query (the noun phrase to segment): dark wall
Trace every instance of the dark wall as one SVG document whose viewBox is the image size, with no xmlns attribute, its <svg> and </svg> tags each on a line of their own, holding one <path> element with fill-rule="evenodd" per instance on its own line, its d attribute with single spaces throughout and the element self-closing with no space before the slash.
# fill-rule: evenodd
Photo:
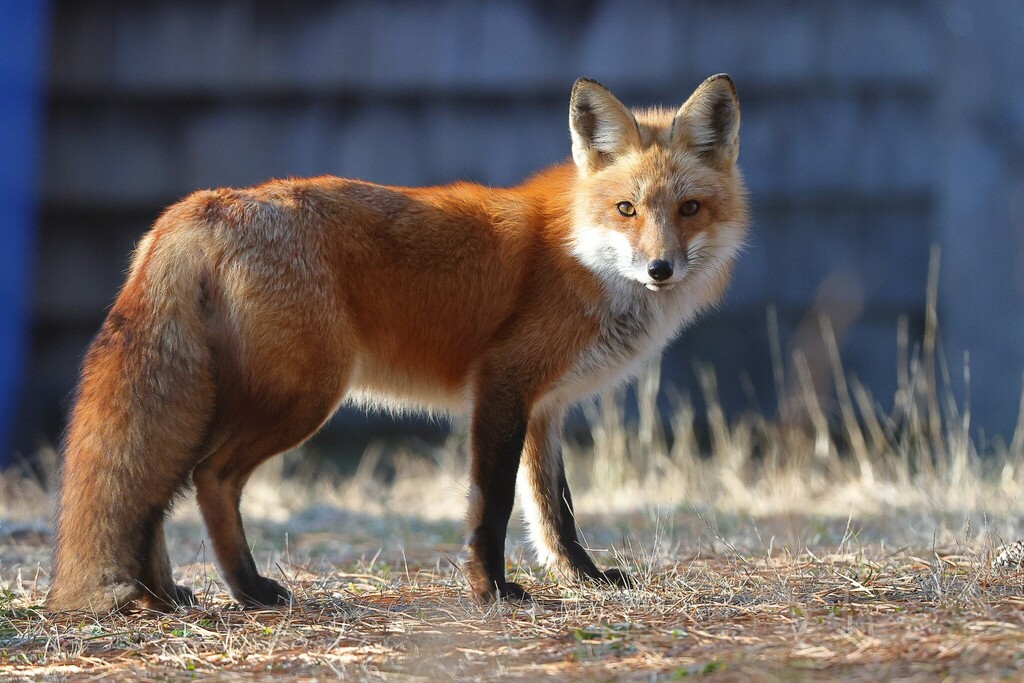
<svg viewBox="0 0 1024 683">
<path fill-rule="evenodd" d="M 678 104 L 709 74 L 727 70 L 738 84 L 743 113 L 741 162 L 752 190 L 754 231 L 723 307 L 678 341 L 664 366 L 669 382 L 692 388 L 694 360 L 714 363 L 727 407 L 774 406 L 765 309 L 775 305 L 785 350 L 796 343 L 815 347 L 812 321 L 822 312 L 836 318 L 848 371 L 860 377 L 883 404 L 890 404 L 896 376 L 896 319 L 907 315 L 913 337 L 921 331 L 929 246 L 942 243 L 945 272 L 957 280 L 944 286 L 941 315 L 956 344 L 973 348 L 976 359 L 998 351 L 1001 374 L 981 367 L 972 392 L 991 429 L 1008 429 L 1016 409 L 1004 410 L 1008 395 L 1017 397 L 1024 358 L 1018 338 L 995 329 L 981 302 L 1004 295 L 998 315 L 1009 331 L 1022 331 L 1021 278 L 1007 283 L 1006 273 L 1021 273 L 1021 113 L 1024 88 L 1018 74 L 1020 3 L 748 1 L 534 2 L 272 2 L 260 0 L 57 2 L 53 25 L 39 278 L 36 284 L 33 364 L 22 431 L 26 439 L 56 433 L 81 354 L 120 284 L 134 242 L 165 205 L 199 187 L 254 184 L 269 177 L 328 173 L 396 184 L 425 184 L 464 179 L 506 185 L 568 155 L 567 102 L 571 83 L 582 74 L 601 80 L 630 105 Z M 981 270 L 976 286 L 961 292 L 958 282 Z M 1004 270 L 987 270 L 993 254 L 1010 264 Z M 982 93 L 974 92 L 978 73 L 989 79 Z M 971 216 L 970 239 L 962 230 L 966 212 Z M 974 130 L 999 131 L 977 142 Z"/>
</svg>

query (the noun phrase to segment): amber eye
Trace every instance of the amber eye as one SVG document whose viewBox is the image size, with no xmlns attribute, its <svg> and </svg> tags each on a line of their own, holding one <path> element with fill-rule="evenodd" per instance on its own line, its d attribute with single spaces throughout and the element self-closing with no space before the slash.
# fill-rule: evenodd
<svg viewBox="0 0 1024 683">
<path fill-rule="evenodd" d="M 680 214 L 685 217 L 692 217 L 700 211 L 701 205 L 699 201 L 695 200 L 688 200 L 681 205 L 680 210 Z"/>
<path fill-rule="evenodd" d="M 621 215 L 627 217 L 632 217 L 636 215 L 636 210 L 632 203 L 627 201 L 623 201 L 616 204 L 616 208 Z"/>
</svg>

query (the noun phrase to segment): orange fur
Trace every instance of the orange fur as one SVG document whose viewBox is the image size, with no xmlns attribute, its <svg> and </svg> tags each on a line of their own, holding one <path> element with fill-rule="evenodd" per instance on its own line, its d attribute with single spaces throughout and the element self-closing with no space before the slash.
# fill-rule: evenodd
<svg viewBox="0 0 1024 683">
<path fill-rule="evenodd" d="M 503 545 L 521 454 L 531 535 L 542 559 L 571 577 L 628 583 L 620 572 L 600 572 L 577 541 L 559 445 L 562 414 L 574 401 L 628 375 L 723 293 L 747 223 L 745 191 L 735 163 L 739 112 L 730 80 L 713 76 L 677 111 L 630 112 L 599 84 L 581 79 L 574 88 L 570 111 L 574 163 L 555 166 L 510 189 L 493 189 L 465 183 L 429 188 L 389 187 L 331 177 L 272 181 L 258 187 L 197 192 L 168 209 L 141 243 L 126 283 L 86 358 L 66 442 L 49 609 L 109 610 L 140 603 L 163 609 L 194 600 L 189 591 L 173 585 L 162 529 L 164 514 L 191 477 L 224 576 L 237 600 L 247 604 L 273 604 L 289 600 L 287 590 L 256 573 L 237 509 L 244 481 L 260 462 L 309 438 L 345 399 L 384 408 L 472 412 L 472 488 L 467 576 L 477 597 L 526 597 L 521 588 L 504 580 Z M 700 202 L 697 214 L 682 216 L 679 207 L 688 200 Z M 636 214 L 626 217 L 615 206 L 627 200 Z M 668 264 L 655 279 L 652 261 Z"/>
</svg>

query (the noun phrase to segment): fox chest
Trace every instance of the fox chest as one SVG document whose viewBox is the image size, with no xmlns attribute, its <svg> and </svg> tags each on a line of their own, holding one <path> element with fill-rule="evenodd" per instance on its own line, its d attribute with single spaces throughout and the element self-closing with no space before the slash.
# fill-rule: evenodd
<svg viewBox="0 0 1024 683">
<path fill-rule="evenodd" d="M 598 317 L 597 331 L 593 339 L 584 349 L 559 384 L 552 398 L 574 400 L 597 392 L 636 374 L 644 362 L 661 351 L 676 333 L 683 321 L 652 301 L 641 299 Z"/>
</svg>

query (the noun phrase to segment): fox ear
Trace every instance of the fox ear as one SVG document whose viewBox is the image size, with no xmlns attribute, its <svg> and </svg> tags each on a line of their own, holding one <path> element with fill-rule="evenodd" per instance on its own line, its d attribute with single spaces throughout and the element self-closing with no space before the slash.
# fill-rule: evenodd
<svg viewBox="0 0 1024 683">
<path fill-rule="evenodd" d="M 574 84 L 570 100 L 569 123 L 572 140 L 572 152 L 575 163 L 582 170 L 596 170 L 607 164 L 610 159 L 630 146 L 639 144 L 639 133 L 636 121 L 630 111 L 607 89 L 598 82 L 585 78 L 580 78 Z"/>
<path fill-rule="evenodd" d="M 739 104 L 734 84 L 728 74 L 717 74 L 706 79 L 680 108 L 674 118 L 672 125 L 672 139 L 674 143 L 696 152 L 713 167 L 726 168 L 734 164 L 738 156 L 740 113 Z"/>
</svg>

